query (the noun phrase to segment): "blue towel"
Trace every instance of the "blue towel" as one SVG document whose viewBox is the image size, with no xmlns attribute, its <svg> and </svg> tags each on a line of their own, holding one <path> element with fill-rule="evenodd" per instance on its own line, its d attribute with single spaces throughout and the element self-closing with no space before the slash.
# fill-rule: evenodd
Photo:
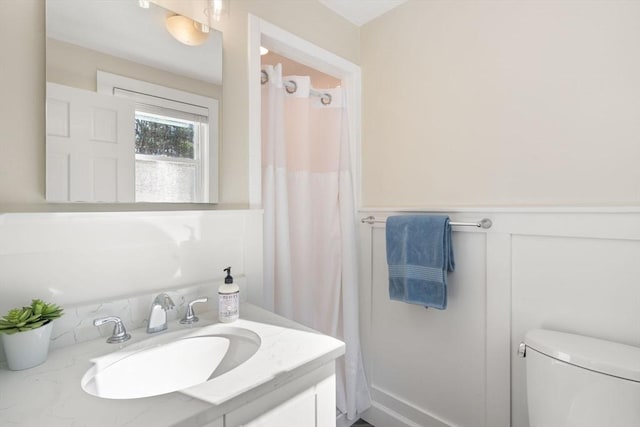
<svg viewBox="0 0 640 427">
<path fill-rule="evenodd" d="M 445 309 L 447 305 L 447 271 L 454 271 L 455 266 L 453 250 L 451 243 L 451 229 L 448 216 L 434 215 L 404 215 L 388 217 L 386 221 L 386 241 L 387 261 L 389 268 L 389 293 L 390 299 L 440 309 Z"/>
</svg>

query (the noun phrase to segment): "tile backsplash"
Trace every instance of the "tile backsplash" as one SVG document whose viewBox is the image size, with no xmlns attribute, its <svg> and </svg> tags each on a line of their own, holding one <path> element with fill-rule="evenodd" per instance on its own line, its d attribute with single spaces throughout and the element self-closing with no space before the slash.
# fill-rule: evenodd
<svg viewBox="0 0 640 427">
<path fill-rule="evenodd" d="M 146 326 L 151 303 L 159 292 L 104 302 L 65 308 L 65 314 L 54 322 L 51 340 L 51 348 L 57 348 L 95 339 L 101 337 L 109 337 L 113 330 L 113 323 L 98 327 L 93 326 L 93 320 L 100 317 L 111 316 L 120 317 L 128 331 L 137 329 Z M 188 303 L 200 297 L 208 297 L 209 301 L 194 306 L 195 313 L 203 313 L 217 309 L 217 290 L 223 281 L 200 284 L 183 288 L 160 291 L 167 293 L 175 303 L 175 308 L 166 312 L 169 320 L 183 317 Z M 242 290 L 245 286 L 243 277 L 236 277 L 235 281 L 241 288 L 241 295 L 245 294 Z"/>
<path fill-rule="evenodd" d="M 100 317 L 111 316 L 116 316 L 120 318 L 129 332 L 146 326 L 149 312 L 152 302 L 158 293 L 165 292 L 171 297 L 175 304 L 175 308 L 167 312 L 168 321 L 183 317 L 188 303 L 200 297 L 208 297 L 208 302 L 194 305 L 195 315 L 217 310 L 217 294 L 218 288 L 223 282 L 222 280 L 197 284 L 192 286 L 163 290 L 157 292 L 97 303 L 85 304 L 73 306 L 64 306 L 64 315 L 54 321 L 51 339 L 50 350 L 100 338 L 101 337 L 108 338 L 113 333 L 113 324 L 109 324 L 98 327 L 93 326 L 93 320 Z M 240 288 L 241 301 L 245 300 L 246 279 L 242 276 L 235 276 L 235 282 Z M 0 349 L 0 362 L 5 360 L 4 352 Z"/>
</svg>

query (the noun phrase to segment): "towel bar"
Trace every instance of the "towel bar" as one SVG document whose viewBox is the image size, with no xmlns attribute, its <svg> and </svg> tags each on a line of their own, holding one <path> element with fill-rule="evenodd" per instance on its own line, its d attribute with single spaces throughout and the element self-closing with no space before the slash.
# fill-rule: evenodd
<svg viewBox="0 0 640 427">
<path fill-rule="evenodd" d="M 492 226 L 492 222 L 489 218 L 485 218 L 477 222 L 455 222 L 451 221 L 449 225 L 456 226 L 472 226 L 480 228 L 487 229 Z M 361 219 L 361 223 L 366 223 L 370 225 L 377 223 L 386 223 L 386 220 L 378 220 L 373 216 L 368 216 Z"/>
</svg>

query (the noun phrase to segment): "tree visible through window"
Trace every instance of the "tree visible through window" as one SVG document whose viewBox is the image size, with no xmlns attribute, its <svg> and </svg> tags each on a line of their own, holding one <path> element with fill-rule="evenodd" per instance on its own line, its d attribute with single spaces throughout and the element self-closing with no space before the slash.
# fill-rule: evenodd
<svg viewBox="0 0 640 427">
<path fill-rule="evenodd" d="M 135 121 L 136 133 L 136 140 L 135 144 L 136 154 L 155 155 L 194 159 L 194 127 L 193 123 L 181 123 L 174 120 L 170 120 L 138 114 Z"/>
</svg>

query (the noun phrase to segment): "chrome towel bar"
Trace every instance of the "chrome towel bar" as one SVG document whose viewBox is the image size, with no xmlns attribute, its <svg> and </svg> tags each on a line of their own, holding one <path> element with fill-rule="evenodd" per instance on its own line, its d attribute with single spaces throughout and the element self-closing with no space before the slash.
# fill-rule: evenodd
<svg viewBox="0 0 640 427">
<path fill-rule="evenodd" d="M 492 226 L 492 222 L 489 218 L 485 218 L 477 222 L 455 222 L 451 221 L 449 225 L 456 226 L 472 226 L 480 228 L 487 229 Z M 368 216 L 361 219 L 361 223 L 366 223 L 370 225 L 377 223 L 386 223 L 386 220 L 379 220 L 372 216 Z"/>
</svg>

